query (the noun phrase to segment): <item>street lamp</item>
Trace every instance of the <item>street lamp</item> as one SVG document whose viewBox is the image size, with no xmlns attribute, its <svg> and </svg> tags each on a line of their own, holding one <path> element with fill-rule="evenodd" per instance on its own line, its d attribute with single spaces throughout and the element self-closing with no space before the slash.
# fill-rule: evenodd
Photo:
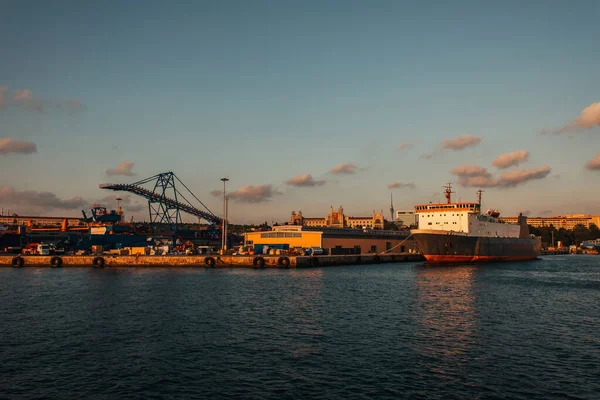
<svg viewBox="0 0 600 400">
<path fill-rule="evenodd" d="M 226 188 L 225 186 L 227 181 L 229 181 L 229 178 L 225 177 L 220 179 L 223 181 L 223 209 L 222 230 L 222 252 L 223 254 L 226 249 L 227 251 L 227 243 L 226 238 L 227 234 L 227 230 L 226 211 L 227 213 L 226 206 Z"/>
</svg>

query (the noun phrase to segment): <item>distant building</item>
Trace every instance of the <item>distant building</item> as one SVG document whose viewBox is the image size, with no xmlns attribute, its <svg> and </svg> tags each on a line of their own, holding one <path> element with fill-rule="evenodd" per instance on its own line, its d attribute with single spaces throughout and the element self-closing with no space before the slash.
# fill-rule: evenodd
<svg viewBox="0 0 600 400">
<path fill-rule="evenodd" d="M 395 214 L 395 222 L 408 226 L 415 225 L 416 223 L 416 218 L 414 210 L 397 210 Z"/>
<path fill-rule="evenodd" d="M 390 252 L 402 253 L 416 250 L 416 242 L 410 237 L 410 233 L 406 231 L 372 230 L 368 231 L 347 229 L 325 228 L 312 228 L 304 226 L 282 225 L 284 226 L 273 226 L 272 231 L 252 232 L 245 232 L 245 246 L 270 246 L 287 245 L 291 248 L 308 248 L 312 247 L 323 248 L 326 254 L 334 255 Z"/>
<path fill-rule="evenodd" d="M 380 229 L 384 229 L 384 217 L 382 211 L 378 212 L 373 211 L 372 216 L 358 217 L 351 217 L 344 214 L 343 207 L 340 206 L 338 210 L 335 212 L 332 206 L 328 215 L 323 218 L 304 217 L 301 211 L 296 212 L 292 211 L 290 220 L 287 225 L 298 225 L 312 227 L 347 228 L 357 228 Z"/>
<path fill-rule="evenodd" d="M 9 216 L 5 215 L 0 217 L 0 224 L 11 225 L 17 225 L 26 226 L 30 225 L 35 226 L 54 227 L 52 226 L 60 227 L 65 219 L 68 226 L 79 226 L 83 223 L 83 219 L 79 218 L 67 217 L 52 217 L 30 216 L 21 216 L 15 215 Z"/>
<path fill-rule="evenodd" d="M 589 229 L 591 225 L 595 225 L 600 228 L 600 216 L 587 215 L 583 214 L 568 214 L 564 216 L 542 217 L 527 217 L 527 224 L 537 228 L 544 227 L 548 227 L 552 226 L 557 229 L 563 228 L 569 230 L 574 229 L 576 225 L 581 225 Z M 518 217 L 502 217 L 502 220 L 507 222 L 516 223 Z"/>
</svg>

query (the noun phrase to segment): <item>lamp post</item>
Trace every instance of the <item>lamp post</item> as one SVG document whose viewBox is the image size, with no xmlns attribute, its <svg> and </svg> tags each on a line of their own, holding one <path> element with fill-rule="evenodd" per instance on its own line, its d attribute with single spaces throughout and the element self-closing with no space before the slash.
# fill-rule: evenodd
<svg viewBox="0 0 600 400">
<path fill-rule="evenodd" d="M 227 244 L 226 240 L 227 232 L 226 223 L 227 225 L 226 214 L 226 182 L 230 180 L 226 177 L 220 179 L 223 181 L 223 209 L 222 230 L 222 254 L 227 248 Z"/>
</svg>

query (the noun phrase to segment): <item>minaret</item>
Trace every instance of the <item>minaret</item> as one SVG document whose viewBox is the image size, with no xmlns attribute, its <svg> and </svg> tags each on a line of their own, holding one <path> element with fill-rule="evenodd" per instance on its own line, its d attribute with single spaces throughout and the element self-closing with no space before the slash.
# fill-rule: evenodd
<svg viewBox="0 0 600 400">
<path fill-rule="evenodd" d="M 393 199 L 393 195 L 394 194 L 390 193 L 390 201 L 391 199 L 390 206 L 391 220 L 389 221 L 393 222 L 395 220 L 394 215 Z"/>
</svg>

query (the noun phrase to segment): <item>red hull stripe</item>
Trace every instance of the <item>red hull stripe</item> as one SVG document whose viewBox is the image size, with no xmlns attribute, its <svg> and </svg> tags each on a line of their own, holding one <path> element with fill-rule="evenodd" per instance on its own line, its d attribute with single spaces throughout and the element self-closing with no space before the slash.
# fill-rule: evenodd
<svg viewBox="0 0 600 400">
<path fill-rule="evenodd" d="M 538 256 L 534 255 L 524 256 L 474 256 L 452 255 L 425 255 L 426 260 L 431 263 L 457 263 L 480 262 L 514 261 L 527 261 L 535 259 Z"/>
</svg>

